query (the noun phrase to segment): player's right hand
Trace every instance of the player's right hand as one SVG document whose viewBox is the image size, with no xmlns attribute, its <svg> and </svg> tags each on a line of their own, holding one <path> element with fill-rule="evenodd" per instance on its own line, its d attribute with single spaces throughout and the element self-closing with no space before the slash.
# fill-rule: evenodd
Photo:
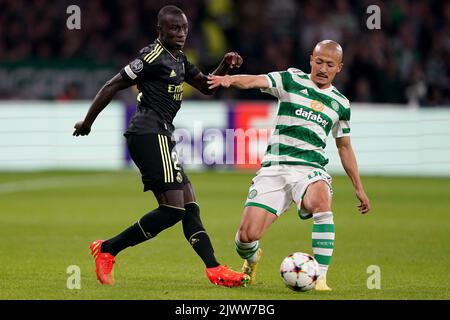
<svg viewBox="0 0 450 320">
<path fill-rule="evenodd" d="M 75 129 L 74 133 L 73 131 L 73 136 L 84 136 L 89 134 L 91 130 L 91 126 L 87 125 L 86 125 L 84 121 L 80 121 L 76 123 L 74 127 Z"/>
</svg>

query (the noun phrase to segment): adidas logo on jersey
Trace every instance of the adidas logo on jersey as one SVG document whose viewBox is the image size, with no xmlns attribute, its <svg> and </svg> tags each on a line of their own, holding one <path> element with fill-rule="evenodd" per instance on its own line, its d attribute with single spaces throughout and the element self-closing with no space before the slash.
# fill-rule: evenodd
<svg viewBox="0 0 450 320">
<path fill-rule="evenodd" d="M 177 75 L 174 70 L 172 70 L 169 77 L 172 78 L 172 77 L 176 77 Z"/>
<path fill-rule="evenodd" d="M 308 92 L 307 89 L 302 89 L 304 90 L 300 90 L 300 94 L 301 93 L 305 95 L 308 96 Z"/>
</svg>

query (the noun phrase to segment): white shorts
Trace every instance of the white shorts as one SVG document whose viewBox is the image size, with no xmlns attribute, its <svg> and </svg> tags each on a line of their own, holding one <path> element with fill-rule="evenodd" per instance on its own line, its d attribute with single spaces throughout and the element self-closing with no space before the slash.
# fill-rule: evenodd
<svg viewBox="0 0 450 320">
<path fill-rule="evenodd" d="M 296 202 L 298 214 L 309 214 L 301 208 L 301 203 L 304 195 L 309 185 L 314 182 L 324 180 L 330 188 L 330 197 L 332 194 L 332 177 L 325 171 L 318 168 L 304 166 L 282 165 L 262 167 L 253 179 L 250 187 L 245 206 L 255 206 L 263 208 L 270 212 L 279 216 L 290 208 L 292 202 Z"/>
</svg>

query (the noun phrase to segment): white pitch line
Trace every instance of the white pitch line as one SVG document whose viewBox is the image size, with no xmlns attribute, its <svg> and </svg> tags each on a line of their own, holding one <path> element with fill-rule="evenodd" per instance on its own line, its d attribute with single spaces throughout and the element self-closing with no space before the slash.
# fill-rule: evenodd
<svg viewBox="0 0 450 320">
<path fill-rule="evenodd" d="M 107 184 L 118 180 L 111 175 L 106 175 L 102 174 L 102 175 L 64 176 L 36 179 L 25 180 L 21 181 L 0 183 L 0 194 L 5 194 L 21 192 L 40 190 L 56 188 L 62 188 Z"/>
</svg>

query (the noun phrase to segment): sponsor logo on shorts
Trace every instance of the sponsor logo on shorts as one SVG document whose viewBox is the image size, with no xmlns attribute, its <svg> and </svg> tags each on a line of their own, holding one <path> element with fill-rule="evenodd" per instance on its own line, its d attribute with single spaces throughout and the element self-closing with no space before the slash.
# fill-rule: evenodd
<svg viewBox="0 0 450 320">
<path fill-rule="evenodd" d="M 318 171 L 313 171 L 312 173 L 308 175 L 308 179 L 312 179 L 318 176 L 323 176 L 322 172 Z"/>
<path fill-rule="evenodd" d="M 256 189 L 252 189 L 252 191 L 251 189 L 248 195 L 248 199 L 252 199 L 256 197 L 258 193 Z"/>
</svg>

